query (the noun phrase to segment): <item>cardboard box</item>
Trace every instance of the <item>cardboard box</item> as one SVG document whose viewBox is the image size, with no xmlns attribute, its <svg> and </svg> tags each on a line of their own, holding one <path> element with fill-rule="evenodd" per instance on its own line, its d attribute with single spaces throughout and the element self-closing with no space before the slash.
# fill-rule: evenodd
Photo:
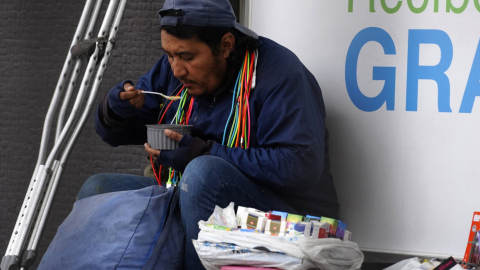
<svg viewBox="0 0 480 270">
<path fill-rule="evenodd" d="M 479 247 L 480 227 L 480 212 L 474 212 L 472 221 L 469 232 L 469 236 L 463 262 L 468 263 L 472 263 L 477 264 L 479 263 L 480 253 Z"/>
</svg>

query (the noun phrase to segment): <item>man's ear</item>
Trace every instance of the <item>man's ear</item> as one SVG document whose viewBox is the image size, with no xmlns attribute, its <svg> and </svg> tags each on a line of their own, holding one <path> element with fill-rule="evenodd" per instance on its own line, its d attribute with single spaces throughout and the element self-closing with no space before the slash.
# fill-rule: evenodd
<svg viewBox="0 0 480 270">
<path fill-rule="evenodd" d="M 229 57 L 231 52 L 234 50 L 235 46 L 235 36 L 230 32 L 228 32 L 222 37 L 220 47 L 221 45 L 221 53 L 222 57 L 227 58 Z"/>
</svg>

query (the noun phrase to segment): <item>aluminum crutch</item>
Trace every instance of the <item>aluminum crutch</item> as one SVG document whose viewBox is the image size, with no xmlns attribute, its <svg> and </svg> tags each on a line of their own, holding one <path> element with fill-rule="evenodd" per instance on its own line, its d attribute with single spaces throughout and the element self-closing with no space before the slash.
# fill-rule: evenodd
<svg viewBox="0 0 480 270">
<path fill-rule="evenodd" d="M 64 150 L 60 161 L 56 160 L 54 164 L 54 168 L 52 176 L 47 189 L 45 198 L 41 208 L 39 217 L 33 233 L 29 244 L 27 247 L 28 254 L 37 249 L 40 238 L 48 216 L 49 211 L 53 202 L 55 194 L 69 156 L 92 110 L 99 87 L 110 56 L 113 48 L 114 42 L 125 7 L 127 0 L 122 0 L 119 5 L 112 25 L 110 31 L 109 37 L 110 39 L 106 46 L 105 54 L 95 76 L 94 81 L 88 100 L 81 117 L 77 124 L 75 129 L 71 135 L 67 145 Z M 98 43 L 95 51 L 91 57 L 87 70 L 91 70 L 89 68 L 94 66 L 99 53 Z M 85 76 L 84 82 L 88 82 L 91 76 Z M 86 87 L 87 84 L 82 84 Z"/>
<path fill-rule="evenodd" d="M 65 61 L 51 102 L 45 119 L 37 162 L 27 191 L 32 191 L 37 189 L 37 183 L 35 180 L 39 172 L 43 170 L 43 164 L 45 160 L 51 124 L 61 93 L 63 90 L 65 81 L 70 71 L 72 58 L 70 50 Z M 19 214 L 15 227 L 7 247 L 6 253 L 1 262 L 0 267 L 3 270 L 10 269 L 9 265 L 20 263 L 20 254 L 15 254 L 12 249 L 14 244 L 18 243 L 17 239 L 17 235 L 22 234 L 20 226 L 25 218 L 24 214 Z M 93 0 L 87 0 L 71 44 L 71 48 L 79 41 L 92 4 Z M 28 207 L 29 197 L 26 195 L 21 208 Z"/>
<path fill-rule="evenodd" d="M 77 99 L 76 103 L 67 123 L 53 149 L 49 156 L 46 165 L 42 164 L 45 159 L 46 142 L 48 141 L 49 131 L 53 112 L 56 110 L 56 105 L 70 66 L 72 58 L 70 51 L 67 57 L 53 98 L 46 119 L 42 136 L 42 141 L 37 165 L 20 213 L 5 256 L 2 260 L 0 267 L 3 270 L 17 269 L 27 237 L 32 228 L 31 224 L 37 211 L 38 206 L 42 196 L 45 195 L 43 190 L 49 179 L 52 175 L 55 180 L 50 182 L 46 191 L 48 198 L 44 200 L 41 209 L 42 214 L 37 220 L 36 224 L 33 228 L 33 233 L 27 247 L 27 251 L 21 264 L 28 268 L 33 262 L 40 237 L 60 178 L 63 167 L 59 166 L 61 164 L 64 166 L 69 153 L 75 142 L 70 140 L 67 149 L 62 158 L 62 163 L 54 159 L 65 139 L 65 136 L 70 129 L 81 99 L 82 100 L 98 56 L 98 47 L 95 52 L 90 59 L 86 74 Z M 87 0 L 81 19 L 72 43 L 72 47 L 80 40 L 79 36 L 83 29 L 88 14 L 93 0 Z M 99 36 L 105 36 L 106 31 L 110 22 L 117 0 L 110 2 L 108 10 L 101 28 Z M 117 12 L 116 20 L 117 22 L 112 33 L 116 33 L 125 6 L 124 2 Z M 92 18 L 98 15 L 98 9 L 101 5 L 101 0 L 98 1 Z M 106 66 L 106 60 L 102 64 L 101 75 Z M 80 133 L 83 123 L 80 128 L 76 127 L 76 132 Z M 97 90 L 92 90 L 95 96 Z M 91 106 L 85 110 L 91 111 Z M 93 98 L 91 93 L 89 100 Z M 72 78 L 71 83 L 75 81 Z M 112 45 L 110 42 L 110 50 Z M 98 82 L 95 87 L 98 87 Z"/>
<path fill-rule="evenodd" d="M 27 246 L 21 250 L 23 254 L 20 262 L 20 266 L 28 268 L 34 263 L 37 253 L 38 242 L 43 232 L 44 224 L 39 223 L 47 218 L 50 208 L 46 209 L 44 205 L 48 202 L 44 200 L 50 189 L 51 183 L 50 176 L 45 183 L 48 183 L 47 190 L 41 194 L 40 201 L 41 206 L 38 214 L 36 213 L 35 224 L 32 229 L 31 235 L 29 235 L 29 242 Z M 67 90 L 63 99 L 63 104 L 67 103 L 67 106 L 74 88 L 81 68 L 84 60 L 80 58 L 75 61 L 75 65 L 71 74 Z M 91 16 L 89 24 L 85 32 L 84 39 L 90 39 L 100 11 L 101 10 L 102 0 L 97 0 Z M 53 178 L 57 169 L 58 171 L 59 161 L 55 160 L 53 165 L 52 176 Z M 61 115 L 66 113 L 63 109 L 58 113 Z M 76 102 L 81 103 L 80 98 Z M 60 128 L 57 124 L 57 131 Z M 73 110 L 71 114 L 74 114 Z"/>
</svg>

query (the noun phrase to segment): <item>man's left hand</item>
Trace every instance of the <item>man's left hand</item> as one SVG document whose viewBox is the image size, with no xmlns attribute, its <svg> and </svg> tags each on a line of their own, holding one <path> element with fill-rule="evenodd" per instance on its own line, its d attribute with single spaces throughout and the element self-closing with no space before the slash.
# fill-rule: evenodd
<svg viewBox="0 0 480 270">
<path fill-rule="evenodd" d="M 199 156 L 205 155 L 209 155 L 212 147 L 215 142 L 212 139 L 206 142 L 198 138 L 186 135 L 182 135 L 172 130 L 167 129 L 163 132 L 166 136 L 178 142 L 179 142 L 179 148 L 172 150 L 165 150 L 161 151 L 152 149 L 148 143 L 145 144 L 145 149 L 156 161 L 156 162 L 172 168 L 179 171 L 183 172 L 190 161 Z"/>
<path fill-rule="evenodd" d="M 178 142 L 183 138 L 183 135 L 177 132 L 173 131 L 169 129 L 165 129 L 164 132 L 165 135 L 170 138 Z M 144 144 L 146 152 L 152 156 L 155 160 L 159 157 L 160 153 L 161 152 L 150 147 L 151 146 L 147 143 Z"/>
</svg>

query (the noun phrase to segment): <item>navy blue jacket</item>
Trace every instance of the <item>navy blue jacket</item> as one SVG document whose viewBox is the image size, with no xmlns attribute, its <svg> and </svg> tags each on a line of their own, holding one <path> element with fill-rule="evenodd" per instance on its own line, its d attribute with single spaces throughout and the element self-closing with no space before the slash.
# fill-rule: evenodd
<svg viewBox="0 0 480 270">
<path fill-rule="evenodd" d="M 209 153 L 224 159 L 232 164 L 259 184 L 267 186 L 283 197 L 286 201 L 301 214 L 338 218 L 338 202 L 330 171 L 330 165 L 328 153 L 328 134 L 325 124 L 325 108 L 320 88 L 315 78 L 292 52 L 269 39 L 260 36 L 259 40 L 256 88 L 250 94 L 251 131 L 250 148 L 246 149 L 228 147 L 221 144 L 225 126 L 232 104 L 233 86 L 227 91 L 217 91 L 212 95 L 196 97 L 189 124 L 193 126 L 192 136 L 205 140 L 212 140 L 216 141 Z M 143 144 L 147 141 L 145 124 L 158 123 L 160 104 L 164 101 L 159 95 L 145 95 L 145 103 L 142 109 L 138 109 L 124 126 L 109 129 L 100 121 L 97 111 L 96 130 L 104 141 L 114 146 L 129 144 Z M 170 94 L 181 84 L 174 76 L 165 54 L 149 72 L 139 79 L 136 88 Z M 169 124 L 179 103 L 175 101 L 165 117 Z M 119 90 L 123 88 L 123 82 L 113 87 Z M 130 107 L 127 100 L 124 108 Z M 116 112 L 120 117 L 123 112 Z"/>
</svg>

